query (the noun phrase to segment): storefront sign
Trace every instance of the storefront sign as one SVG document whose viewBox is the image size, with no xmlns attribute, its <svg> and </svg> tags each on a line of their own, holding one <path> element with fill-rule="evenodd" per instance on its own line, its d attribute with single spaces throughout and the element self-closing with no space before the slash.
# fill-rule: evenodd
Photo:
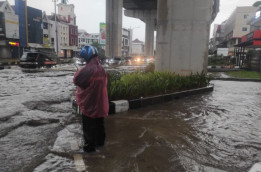
<svg viewBox="0 0 261 172">
<path fill-rule="evenodd" d="M 19 43 L 17 42 L 9 42 L 9 45 L 14 46 L 19 46 Z"/>
<path fill-rule="evenodd" d="M 5 24 L 6 34 L 6 38 L 19 39 L 19 22 L 18 17 L 17 15 L 11 14 L 6 13 L 5 16 Z"/>
</svg>

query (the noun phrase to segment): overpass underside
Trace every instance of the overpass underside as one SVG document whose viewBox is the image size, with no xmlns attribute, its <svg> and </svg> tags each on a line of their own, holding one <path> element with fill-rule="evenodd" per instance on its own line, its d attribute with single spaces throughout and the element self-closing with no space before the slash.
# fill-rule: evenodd
<svg viewBox="0 0 261 172">
<path fill-rule="evenodd" d="M 163 71 L 167 70 L 182 75 L 187 75 L 194 73 L 205 71 L 206 72 L 207 67 L 208 45 L 210 25 L 216 16 L 219 8 L 219 0 L 138 0 L 107 0 L 106 21 L 107 25 L 106 48 L 106 56 L 121 56 L 121 48 L 122 8 L 125 8 L 124 14 L 129 17 L 137 18 L 145 22 L 146 26 L 145 39 L 145 56 L 155 56 L 156 60 L 155 64 L 157 71 Z M 156 53 L 154 55 L 154 31 L 157 30 Z"/>
</svg>

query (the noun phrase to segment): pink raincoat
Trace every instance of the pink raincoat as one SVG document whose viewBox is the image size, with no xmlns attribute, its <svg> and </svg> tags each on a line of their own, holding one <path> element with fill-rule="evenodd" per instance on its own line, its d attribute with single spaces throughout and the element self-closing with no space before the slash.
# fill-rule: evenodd
<svg viewBox="0 0 261 172">
<path fill-rule="evenodd" d="M 77 104 L 80 108 L 83 114 L 91 118 L 96 118 L 107 117 L 108 115 L 109 105 L 108 101 L 107 88 L 107 77 L 104 69 L 99 62 L 97 57 L 91 59 L 89 63 L 88 63 L 81 69 L 75 73 L 73 80 L 74 84 L 79 87 L 77 87 L 76 98 L 76 102 Z"/>
</svg>

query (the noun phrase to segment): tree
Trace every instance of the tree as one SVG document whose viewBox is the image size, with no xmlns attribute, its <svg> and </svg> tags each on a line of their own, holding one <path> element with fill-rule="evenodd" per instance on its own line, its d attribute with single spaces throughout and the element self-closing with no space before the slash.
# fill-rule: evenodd
<svg viewBox="0 0 261 172">
<path fill-rule="evenodd" d="M 94 42 L 90 45 L 93 46 L 98 50 L 100 56 L 104 56 L 105 54 L 101 46 L 98 42 Z"/>
<path fill-rule="evenodd" d="M 258 1 L 256 2 L 251 6 L 256 7 L 261 6 L 261 1 Z"/>
</svg>

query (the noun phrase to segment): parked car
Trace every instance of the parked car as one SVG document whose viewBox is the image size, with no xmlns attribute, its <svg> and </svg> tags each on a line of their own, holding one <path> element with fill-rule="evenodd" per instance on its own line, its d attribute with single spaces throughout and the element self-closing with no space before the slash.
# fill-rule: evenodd
<svg viewBox="0 0 261 172">
<path fill-rule="evenodd" d="M 141 56 L 135 56 L 132 61 L 134 65 L 135 64 L 142 64 L 146 62 L 146 58 L 145 58 Z"/>
<path fill-rule="evenodd" d="M 119 57 L 111 57 L 113 58 L 108 58 L 106 62 L 110 65 L 117 65 L 122 63 L 122 59 Z"/>
<path fill-rule="evenodd" d="M 125 64 L 130 65 L 132 64 L 133 58 L 129 56 L 127 57 L 125 57 Z"/>
<path fill-rule="evenodd" d="M 41 52 L 24 52 L 21 58 L 20 57 L 20 62 L 19 64 L 21 68 L 36 68 L 45 67 L 49 68 L 56 65 L 58 63 L 46 54 Z"/>
</svg>

